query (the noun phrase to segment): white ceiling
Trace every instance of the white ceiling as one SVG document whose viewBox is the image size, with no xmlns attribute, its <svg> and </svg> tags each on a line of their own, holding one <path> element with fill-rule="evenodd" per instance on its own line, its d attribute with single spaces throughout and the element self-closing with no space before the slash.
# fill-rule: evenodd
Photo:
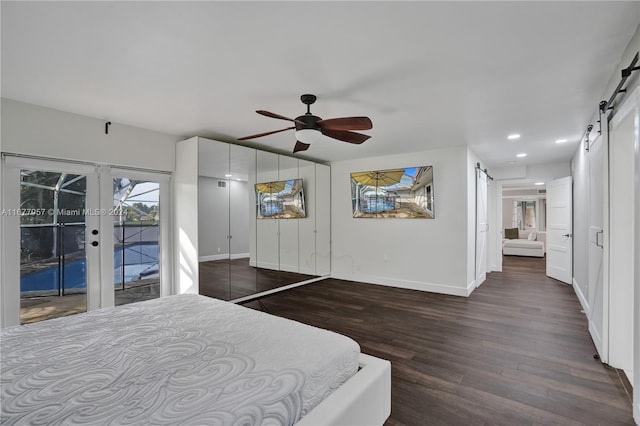
<svg viewBox="0 0 640 426">
<path fill-rule="evenodd" d="M 300 157 L 328 161 L 468 145 L 492 168 L 510 163 L 537 164 L 570 159 L 630 38 L 640 21 L 640 2 L 126 2 L 2 2 L 2 96 L 13 99 L 186 137 L 200 135 L 230 142 L 242 136 L 288 127 L 289 123 L 255 114 L 258 108 L 294 118 L 306 111 L 298 96 L 311 92 L 319 97 L 311 112 L 323 118 L 366 114 L 373 120 L 372 138 L 359 147 L 334 140 L 315 144 Z M 253 140 L 247 144 L 290 152 L 296 140 L 292 131 Z M 514 131 L 523 135 L 518 141 L 508 141 L 505 137 Z M 517 152 L 528 152 L 526 159 L 515 159 Z M 558 138 L 570 139 L 565 145 L 554 144 Z"/>
</svg>

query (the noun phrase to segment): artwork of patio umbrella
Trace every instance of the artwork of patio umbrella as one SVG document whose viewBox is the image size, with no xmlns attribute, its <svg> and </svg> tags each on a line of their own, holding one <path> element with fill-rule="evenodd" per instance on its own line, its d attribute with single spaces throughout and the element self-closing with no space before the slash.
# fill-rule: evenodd
<svg viewBox="0 0 640 426">
<path fill-rule="evenodd" d="M 258 191 L 262 193 L 268 193 L 272 194 L 281 192 L 285 189 L 286 181 L 277 181 L 275 182 L 271 182 L 256 184 L 255 186 Z"/>
<path fill-rule="evenodd" d="M 384 187 L 394 185 L 400 183 L 405 171 L 404 169 L 389 169 L 389 170 L 361 172 L 351 173 L 351 178 L 355 181 L 365 186 L 369 186 Z"/>
</svg>

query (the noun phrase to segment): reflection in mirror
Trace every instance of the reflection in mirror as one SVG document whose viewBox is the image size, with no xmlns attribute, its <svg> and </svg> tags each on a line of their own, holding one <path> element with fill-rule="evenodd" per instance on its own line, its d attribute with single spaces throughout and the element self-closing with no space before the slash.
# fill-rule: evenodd
<svg viewBox="0 0 640 426">
<path fill-rule="evenodd" d="M 230 300 L 256 293 L 256 269 L 250 265 L 249 258 L 251 252 L 255 252 L 255 248 L 249 248 L 256 243 L 255 234 L 252 235 L 252 222 L 255 222 L 254 208 L 255 204 L 255 193 L 254 188 L 256 164 L 256 150 L 240 146 L 231 145 L 229 178 L 230 210 Z"/>
<path fill-rule="evenodd" d="M 265 219 L 256 221 L 256 263 L 259 268 L 263 268 L 271 270 L 280 270 L 279 256 L 278 219 Z M 278 155 L 273 153 L 258 151 L 257 154 L 256 179 L 257 184 L 279 181 L 278 164 Z"/>
<path fill-rule="evenodd" d="M 304 219 L 277 219 L 279 226 L 279 257 L 280 271 L 299 272 L 298 261 L 298 229 L 299 223 Z M 279 172 L 278 181 L 284 181 L 298 179 L 298 159 L 280 155 L 279 158 Z"/>
<path fill-rule="evenodd" d="M 214 141 L 200 140 L 199 147 L 198 217 L 199 286 L 200 294 L 225 300 L 230 300 L 230 241 L 229 237 L 230 203 L 230 181 L 229 177 L 230 151 L 230 145 Z"/>
<path fill-rule="evenodd" d="M 299 242 L 298 246 L 299 254 L 299 272 L 305 274 L 316 275 L 316 222 L 317 218 L 316 209 L 316 182 L 315 163 L 304 160 L 298 160 L 298 169 L 299 177 L 303 180 L 303 184 L 305 193 L 305 204 L 307 216 L 305 220 L 301 220 L 298 227 L 299 235 Z"/>
</svg>

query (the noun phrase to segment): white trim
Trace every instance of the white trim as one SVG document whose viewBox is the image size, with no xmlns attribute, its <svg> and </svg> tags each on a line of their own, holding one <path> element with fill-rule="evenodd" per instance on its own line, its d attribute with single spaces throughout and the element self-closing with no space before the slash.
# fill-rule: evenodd
<svg viewBox="0 0 640 426">
<path fill-rule="evenodd" d="M 262 292 L 257 293 L 242 297 L 231 300 L 228 302 L 235 303 L 240 303 L 262 297 L 266 296 L 286 290 L 292 289 L 304 285 L 324 280 L 329 278 L 327 275 L 319 277 L 280 287 Z"/>
<path fill-rule="evenodd" d="M 75 170 L 80 170 L 76 167 L 85 166 L 91 167 L 98 166 L 103 166 L 121 170 L 126 170 L 130 172 L 153 173 L 158 174 L 171 175 L 172 171 L 163 170 L 159 170 L 122 166 L 105 163 L 101 163 L 89 161 L 84 161 L 49 157 L 45 157 L 33 155 L 8 152 L 2 152 L 2 156 L 6 158 L 14 158 L 18 161 L 24 160 L 25 161 L 29 161 L 29 164 L 34 164 L 30 162 L 45 161 L 53 161 L 59 163 L 64 163 L 74 165 L 76 166 Z"/>
<path fill-rule="evenodd" d="M 199 262 L 205 262 L 230 259 L 229 258 L 229 254 L 228 253 L 224 253 L 224 254 L 211 255 L 203 256 L 199 256 L 198 259 Z"/>
<path fill-rule="evenodd" d="M 238 259 L 247 258 L 251 257 L 249 253 L 241 253 L 233 254 L 229 255 L 228 253 L 223 253 L 223 254 L 200 256 L 199 257 L 199 262 L 203 262 L 229 259 L 233 260 Z"/>
<path fill-rule="evenodd" d="M 634 389 L 633 394 L 633 416 L 636 423 L 640 425 L 640 227 L 636 223 L 634 235 L 634 248 L 635 252 L 634 267 L 634 293 L 633 322 L 635 326 L 633 333 L 634 344 L 633 347 L 634 354 L 633 371 L 630 381 Z M 634 198 L 635 204 L 634 209 L 636 218 L 640 216 L 640 110 L 640 86 L 634 92 L 636 112 L 635 123 L 634 162 L 634 174 L 633 178 L 635 183 Z"/>
<path fill-rule="evenodd" d="M 20 263 L 20 254 L 17 248 L 20 247 L 20 223 L 19 216 L 13 215 L 2 215 L 1 219 L 2 235 L 1 251 L 2 257 L 0 289 L 0 327 L 4 328 L 20 324 L 20 286 L 15 284 L 20 282 L 20 271 L 14 266 Z M 20 169 L 16 167 L 7 167 L 6 157 L 2 157 L 3 166 L 2 208 L 18 208 L 20 203 L 19 185 L 15 184 L 20 181 Z"/>
<path fill-rule="evenodd" d="M 391 411 L 391 365 L 389 361 L 377 358 L 361 353 L 359 359 L 360 370 L 315 407 L 296 424 L 300 426 L 315 426 L 319 425 L 332 426 L 342 425 L 363 426 L 382 425 L 389 418 Z"/>
<path fill-rule="evenodd" d="M 401 288 L 424 291 L 466 297 L 470 295 L 474 289 L 476 281 L 474 280 L 469 283 L 464 287 L 459 287 L 451 285 L 396 279 L 360 274 L 331 273 L 332 278 L 366 283 Z"/>
<path fill-rule="evenodd" d="M 590 318 L 590 308 L 588 302 L 576 280 L 573 276 L 572 283 L 573 289 L 577 296 L 587 318 Z"/>
</svg>

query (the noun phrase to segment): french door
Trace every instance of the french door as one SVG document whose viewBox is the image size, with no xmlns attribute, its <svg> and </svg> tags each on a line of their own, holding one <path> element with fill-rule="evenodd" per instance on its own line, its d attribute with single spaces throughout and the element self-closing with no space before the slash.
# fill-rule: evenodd
<svg viewBox="0 0 640 426">
<path fill-rule="evenodd" d="M 2 326 L 33 322 L 156 297 L 170 293 L 170 289 L 161 287 L 161 277 L 168 277 L 167 265 L 163 268 L 161 240 L 168 241 L 167 226 L 162 227 L 160 199 L 168 200 L 168 176 L 94 165 L 7 156 L 3 160 L 2 238 L 2 289 L 0 302 Z"/>
</svg>

